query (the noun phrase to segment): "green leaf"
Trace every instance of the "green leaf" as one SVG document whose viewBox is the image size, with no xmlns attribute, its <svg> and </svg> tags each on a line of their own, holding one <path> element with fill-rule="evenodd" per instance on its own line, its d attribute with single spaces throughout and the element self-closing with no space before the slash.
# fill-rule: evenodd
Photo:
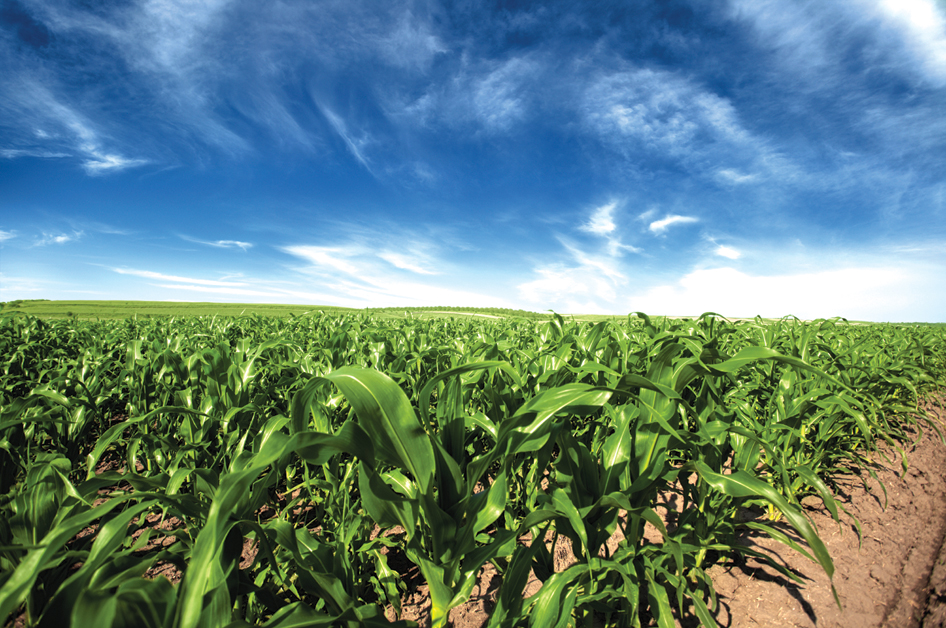
<svg viewBox="0 0 946 628">
<path fill-rule="evenodd" d="M 434 451 L 428 436 L 421 425 L 405 394 L 393 380 L 378 371 L 355 367 L 344 367 L 326 375 L 325 379 L 335 384 L 353 407 L 360 425 L 373 439 L 377 455 L 381 460 L 408 471 L 418 484 L 422 493 L 426 493 L 433 480 L 436 466 Z"/>
<path fill-rule="evenodd" d="M 730 475 L 724 475 L 713 472 L 703 461 L 695 461 L 684 467 L 693 469 L 711 486 L 722 493 L 734 497 L 762 497 L 777 507 L 810 547 L 816 559 L 828 576 L 833 581 L 834 565 L 823 542 L 806 517 L 792 506 L 772 486 L 747 472 L 740 470 L 735 471 Z"/>
</svg>

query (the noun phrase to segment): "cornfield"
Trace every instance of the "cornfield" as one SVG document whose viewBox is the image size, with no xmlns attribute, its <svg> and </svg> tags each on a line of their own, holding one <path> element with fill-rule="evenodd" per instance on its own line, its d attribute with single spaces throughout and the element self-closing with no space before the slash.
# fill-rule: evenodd
<svg viewBox="0 0 946 628">
<path fill-rule="evenodd" d="M 878 440 L 901 448 L 911 429 L 938 429 L 916 412 L 919 398 L 943 384 L 946 367 L 946 330 L 930 326 L 854 325 L 841 320 L 732 322 L 710 313 L 694 320 L 653 319 L 636 313 L 620 323 L 522 320 L 388 319 L 368 314 L 312 314 L 290 318 L 200 317 L 113 321 L 44 320 L 22 315 L 0 316 L 0 620 L 27 626 L 195 627 L 408 626 L 400 617 L 404 563 L 415 567 L 430 593 L 432 626 L 449 626 L 451 610 L 468 600 L 483 566 L 490 562 L 502 578 L 489 627 L 674 625 L 675 617 L 692 616 L 711 627 L 716 600 L 708 568 L 750 550 L 736 541 L 745 527 L 768 534 L 833 572 L 832 560 L 800 506 L 802 496 L 817 495 L 836 520 L 847 516 L 831 490 L 831 477 L 867 466 Z M 576 560 L 558 570 L 552 554 L 557 546 L 568 547 Z M 742 523 L 737 514 L 747 508 L 768 514 Z M 523 596 L 530 575 L 542 582 L 537 594 Z M 787 522 L 804 544 L 783 533 L 775 520 Z M 656 506 L 660 498 L 676 507 L 660 514 Z"/>
</svg>

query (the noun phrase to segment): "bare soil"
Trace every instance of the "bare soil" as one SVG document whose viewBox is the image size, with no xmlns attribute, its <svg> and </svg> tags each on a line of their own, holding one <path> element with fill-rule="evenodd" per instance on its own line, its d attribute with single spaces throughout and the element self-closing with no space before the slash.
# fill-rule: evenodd
<svg viewBox="0 0 946 628">
<path fill-rule="evenodd" d="M 868 476 L 837 478 L 838 496 L 848 512 L 860 521 L 864 537 L 860 540 L 851 518 L 842 514 L 839 527 L 816 498 L 805 502 L 806 509 L 826 544 L 836 568 L 834 582 L 843 610 L 838 608 L 832 596 L 829 579 L 817 565 L 767 538 L 747 537 L 746 544 L 780 557 L 786 565 L 806 581 L 802 587 L 755 560 L 746 560 L 740 564 L 715 567 L 712 574 L 721 601 L 717 622 L 725 627 L 807 627 L 832 628 L 912 627 L 937 628 L 946 625 L 946 569 L 943 542 L 946 531 L 946 448 L 932 429 L 926 428 L 921 436 L 914 431 L 915 445 L 905 444 L 909 467 L 904 473 L 897 452 L 885 445 L 875 457 L 877 478 L 887 487 L 887 504 L 879 483 Z M 946 416 L 941 398 L 923 407 L 942 426 Z M 871 490 L 866 490 L 861 480 L 866 480 Z"/>
</svg>

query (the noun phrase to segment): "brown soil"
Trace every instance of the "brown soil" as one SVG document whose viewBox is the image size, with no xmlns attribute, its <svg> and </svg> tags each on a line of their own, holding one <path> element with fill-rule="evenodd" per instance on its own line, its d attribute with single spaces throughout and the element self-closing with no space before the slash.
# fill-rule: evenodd
<svg viewBox="0 0 946 628">
<path fill-rule="evenodd" d="M 767 538 L 749 537 L 746 543 L 776 556 L 806 581 L 801 587 L 753 559 L 736 566 L 717 566 L 712 573 L 721 603 L 717 619 L 723 627 L 813 627 L 826 628 L 913 627 L 936 628 L 946 625 L 946 570 L 943 544 L 946 524 L 946 450 L 932 429 L 926 428 L 913 447 L 907 442 L 908 470 L 904 474 L 897 452 L 886 446 L 875 457 L 877 478 L 886 485 L 888 501 L 884 509 L 884 494 L 878 483 L 864 474 L 872 490 L 866 491 L 860 478 L 838 478 L 838 497 L 849 513 L 859 519 L 864 536 L 860 543 L 851 519 L 842 514 L 840 528 L 816 499 L 804 503 L 833 559 L 836 569 L 834 581 L 844 611 L 839 610 L 833 599 L 828 578 L 817 565 Z M 942 425 L 946 417 L 942 399 L 923 408 Z"/>
<path fill-rule="evenodd" d="M 946 628 L 946 448 L 932 429 L 910 433 L 915 442 L 904 443 L 909 463 L 904 473 L 897 451 L 884 445 L 873 456 L 877 479 L 886 486 L 886 501 L 881 485 L 864 470 L 861 476 L 836 478 L 837 498 L 850 515 L 841 514 L 841 525 L 835 523 L 818 498 L 807 499 L 802 504 L 824 540 L 835 566 L 834 583 L 844 611 L 838 609 L 827 577 L 817 564 L 763 535 L 746 534 L 745 545 L 767 553 L 805 581 L 801 586 L 757 559 L 742 559 L 710 569 L 720 601 L 715 615 L 719 625 L 728 628 L 756 627 L 849 628 Z M 484 626 L 495 603 L 499 583 L 495 569 L 487 563 L 470 600 L 450 613 L 454 628 L 478 628 Z M 421 586 L 408 591 L 402 600 L 402 618 L 417 621 L 422 628 L 430 625 L 427 587 Z M 942 427 L 946 422 L 946 400 L 940 398 L 922 408 Z M 682 628 L 698 627 L 699 621 L 687 616 L 677 623 Z M 557 569 L 568 565 L 573 556 L 555 556 Z M 525 595 L 533 594 L 540 584 L 533 578 Z M 851 514 L 861 523 L 862 537 L 858 535 Z"/>
</svg>

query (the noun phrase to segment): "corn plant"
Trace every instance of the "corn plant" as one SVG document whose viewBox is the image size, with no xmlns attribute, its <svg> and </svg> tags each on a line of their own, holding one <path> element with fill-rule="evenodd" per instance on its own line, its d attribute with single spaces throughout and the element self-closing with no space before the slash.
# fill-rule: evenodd
<svg viewBox="0 0 946 628">
<path fill-rule="evenodd" d="M 783 320 L 731 322 L 711 313 L 694 320 L 653 319 L 638 313 L 621 322 L 580 323 L 555 314 L 546 321 L 420 319 L 314 313 L 285 319 L 204 317 L 140 319 L 110 322 L 45 321 L 5 311 L 0 316 L 0 618 L 36 625 L 181 626 L 408 625 L 397 618 L 406 584 L 389 559 L 395 554 L 415 565 L 430 592 L 432 624 L 449 626 L 451 610 L 467 600 L 485 563 L 493 562 L 502 579 L 490 626 L 585 625 L 640 626 L 648 616 L 662 627 L 691 612 L 709 627 L 716 603 L 708 566 L 747 550 L 734 541 L 741 525 L 764 532 L 809 555 L 831 575 L 832 561 L 798 505 L 802 495 L 817 494 L 836 518 L 841 507 L 831 492 L 832 476 L 869 465 L 879 438 L 897 446 L 917 430 L 937 427 L 916 414 L 920 398 L 944 383 L 946 352 L 942 328 Z M 804 548 L 766 521 L 736 522 L 735 513 L 745 506 L 761 506 L 796 529 Z M 576 561 L 558 570 L 551 554 L 565 544 Z M 522 599 L 530 570 L 543 582 L 538 595 Z M 657 512 L 659 497 L 677 495 L 666 524 Z M 662 538 L 648 541 L 644 524 L 653 525 Z"/>
</svg>

